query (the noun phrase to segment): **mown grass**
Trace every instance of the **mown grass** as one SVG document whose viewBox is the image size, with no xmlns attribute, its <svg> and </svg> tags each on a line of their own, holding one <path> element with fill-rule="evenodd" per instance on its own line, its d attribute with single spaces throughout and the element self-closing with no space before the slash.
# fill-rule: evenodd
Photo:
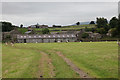
<svg viewBox="0 0 120 80">
<path fill-rule="evenodd" d="M 49 56 L 52 60 L 52 63 L 55 68 L 55 73 L 57 78 L 64 78 L 64 77 L 68 78 L 75 77 L 79 77 L 59 56 L 57 56 L 56 52 L 60 51 L 63 54 L 68 58 L 76 65 L 81 69 L 88 73 L 90 76 L 100 78 L 117 78 L 118 76 L 118 47 L 116 43 L 116 42 L 78 42 L 75 42 L 71 43 L 37 43 L 19 44 L 15 44 L 14 48 L 11 48 L 13 47 L 3 45 L 3 77 L 29 77 L 29 75 L 25 75 L 25 74 L 29 73 L 28 69 L 33 69 L 33 72 L 30 73 L 30 75 L 33 73 L 32 77 L 36 77 L 37 72 L 39 63 L 37 60 L 39 60 L 41 55 L 39 54 L 41 53 L 35 54 L 39 51 L 45 52 L 45 53 L 49 55 Z M 9 72 L 5 73 L 7 69 L 8 71 Z M 27 65 L 32 65 L 32 67 L 30 66 Z M 16 75 L 16 76 L 14 75 L 15 73 Z M 17 64 L 12 64 L 15 63 Z M 31 62 L 32 60 L 32 64 Z M 6 51 L 7 50 L 9 51 Z M 22 65 L 23 64 L 25 65 Z"/>
<path fill-rule="evenodd" d="M 47 56 L 48 55 L 51 54 L 53 55 L 48 56 L 52 59 L 52 63 L 55 68 L 54 70 L 55 74 L 56 75 L 52 77 L 61 78 L 68 78 L 79 77 L 79 75 L 78 75 L 72 70 L 68 67 L 68 66 L 60 57 L 53 53 L 49 52 L 49 54 L 48 53 L 48 51 L 41 47 L 40 49 L 36 46 L 40 46 L 41 45 L 33 44 L 17 44 L 13 47 L 11 46 L 7 46 L 3 44 L 3 63 L 2 68 L 3 66 L 3 72 L 2 74 L 3 78 L 39 78 L 40 76 L 39 72 L 42 71 L 43 73 L 43 77 L 46 78 L 50 78 L 49 68 L 48 63 L 44 62 L 43 63 L 44 67 L 41 68 L 43 69 L 39 69 L 40 67 L 38 66 L 41 66 L 40 62 L 41 56 L 41 52 L 46 52 Z"/>
<path fill-rule="evenodd" d="M 50 55 L 51 60 L 52 58 L 52 63 L 55 68 L 54 70 L 56 75 L 54 76 L 57 78 L 79 78 L 79 75 L 72 70 L 66 63 L 63 59 L 56 54 L 55 54 L 54 50 L 47 50 L 49 51 L 46 50 L 45 52 Z"/>
<path fill-rule="evenodd" d="M 40 69 L 37 67 L 39 64 L 39 62 L 38 62 L 41 56 L 39 52 L 35 50 L 31 49 L 28 50 L 23 48 L 17 48 L 9 46 L 7 46 L 3 45 L 2 54 L 2 59 L 3 63 L 2 66 L 3 68 L 2 73 L 2 77 L 5 78 L 23 78 L 21 77 L 26 78 L 38 77 L 37 76 L 36 72 Z"/>
<path fill-rule="evenodd" d="M 90 74 L 91 76 L 103 78 L 106 77 L 108 78 L 113 77 L 117 77 L 118 75 L 118 57 L 117 59 L 118 55 L 118 45 L 117 47 L 116 43 L 108 42 L 109 43 L 101 42 L 97 42 L 93 43 L 81 43 L 67 44 L 62 46 L 66 46 L 68 48 L 65 48 L 61 46 L 60 45 L 59 49 L 55 49 L 61 51 L 64 55 L 70 59 L 78 66 L 82 69 Z"/>
</svg>

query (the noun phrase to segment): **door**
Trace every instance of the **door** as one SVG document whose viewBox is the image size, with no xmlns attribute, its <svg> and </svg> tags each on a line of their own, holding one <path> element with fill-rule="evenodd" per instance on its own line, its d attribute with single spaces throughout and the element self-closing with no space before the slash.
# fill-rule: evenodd
<svg viewBox="0 0 120 80">
<path fill-rule="evenodd" d="M 24 39 L 24 43 L 26 43 L 26 39 Z"/>
</svg>

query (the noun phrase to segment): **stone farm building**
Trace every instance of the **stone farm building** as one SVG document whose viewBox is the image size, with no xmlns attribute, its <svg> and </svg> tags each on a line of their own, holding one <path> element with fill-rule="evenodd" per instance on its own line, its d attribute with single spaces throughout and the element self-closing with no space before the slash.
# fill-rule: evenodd
<svg viewBox="0 0 120 80">
<path fill-rule="evenodd" d="M 34 34 L 36 35 L 32 34 L 34 35 L 17 35 L 17 42 L 20 43 L 43 43 L 56 42 L 74 42 L 78 39 L 77 38 L 75 34 L 50 34 L 42 35 L 38 35 Z"/>
</svg>

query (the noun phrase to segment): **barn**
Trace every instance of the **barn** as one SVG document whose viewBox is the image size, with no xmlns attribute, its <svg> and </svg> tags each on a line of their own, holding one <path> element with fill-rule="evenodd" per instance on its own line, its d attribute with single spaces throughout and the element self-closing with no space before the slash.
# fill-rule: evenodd
<svg viewBox="0 0 120 80">
<path fill-rule="evenodd" d="M 39 35 L 34 34 L 30 35 L 17 35 L 17 42 L 20 43 L 46 43 L 59 42 L 74 42 L 78 39 L 77 38 L 75 34 L 51 34 Z"/>
</svg>

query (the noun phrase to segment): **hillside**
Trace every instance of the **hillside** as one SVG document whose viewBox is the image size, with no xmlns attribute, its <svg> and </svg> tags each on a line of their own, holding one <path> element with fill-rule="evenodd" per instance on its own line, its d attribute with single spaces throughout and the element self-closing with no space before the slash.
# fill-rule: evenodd
<svg viewBox="0 0 120 80">
<path fill-rule="evenodd" d="M 85 27 L 90 28 L 92 28 L 96 26 L 94 25 L 76 25 L 74 26 L 64 26 L 60 28 L 55 28 L 51 27 L 47 28 L 51 31 L 49 32 L 59 32 L 64 31 L 75 30 L 79 31 L 80 29 L 84 29 Z M 18 32 L 19 30 L 23 35 L 27 30 L 27 28 L 18 28 Z M 37 32 L 41 33 L 42 28 L 34 28 L 34 31 L 38 31 Z"/>
</svg>

